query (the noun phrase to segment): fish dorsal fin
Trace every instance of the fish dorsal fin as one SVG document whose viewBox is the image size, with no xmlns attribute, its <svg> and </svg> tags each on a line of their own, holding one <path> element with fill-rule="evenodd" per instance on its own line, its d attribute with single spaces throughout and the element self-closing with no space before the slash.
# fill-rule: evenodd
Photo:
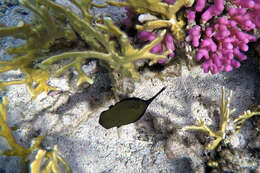
<svg viewBox="0 0 260 173">
<path fill-rule="evenodd" d="M 166 88 L 167 87 L 163 87 L 160 91 L 151 98 L 145 101 L 148 102 L 149 105 L 159 94 L 161 94 Z"/>
</svg>

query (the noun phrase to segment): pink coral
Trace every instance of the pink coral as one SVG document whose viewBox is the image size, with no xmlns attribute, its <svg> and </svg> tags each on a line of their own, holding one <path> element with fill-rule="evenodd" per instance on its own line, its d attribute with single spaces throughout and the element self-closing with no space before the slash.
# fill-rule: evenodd
<svg viewBox="0 0 260 173">
<path fill-rule="evenodd" d="M 250 25 L 249 28 L 253 28 L 253 25 L 255 25 L 257 29 L 260 29 L 260 0 L 232 0 L 232 2 L 238 6 L 241 10 L 237 10 L 231 9 L 229 11 L 230 16 L 239 23 L 242 28 L 244 25 Z M 246 27 L 248 26 L 244 26 Z"/>
<path fill-rule="evenodd" d="M 175 3 L 176 0 L 165 0 L 163 1 L 169 4 L 171 4 Z"/>
<path fill-rule="evenodd" d="M 189 31 L 186 41 L 191 43 L 193 47 L 198 47 L 196 58 L 198 61 L 203 60 L 202 67 L 205 73 L 210 72 L 213 74 L 223 71 L 229 72 L 234 68 L 240 67 L 240 61 L 246 60 L 247 56 L 243 52 L 248 51 L 248 43 L 256 40 L 256 36 L 246 33 L 246 32 L 251 30 L 255 28 L 259 29 L 260 21 L 260 0 L 232 0 L 238 6 L 235 8 L 231 8 L 228 10 L 228 14 L 223 14 L 224 6 L 224 0 L 215 0 L 213 5 L 211 5 L 205 10 L 207 0 L 197 0 L 195 4 L 194 9 L 190 9 L 186 11 L 186 16 L 189 21 L 194 21 L 195 17 L 194 16 L 198 12 L 202 12 L 201 18 L 203 22 L 211 22 L 211 25 L 202 30 L 199 25 L 194 25 Z M 221 14 L 224 15 L 216 20 L 210 21 L 213 16 L 217 16 Z M 203 36 L 201 39 L 201 34 Z"/>
<path fill-rule="evenodd" d="M 223 12 L 224 8 L 224 2 L 226 1 L 222 0 L 215 0 L 213 5 L 209 6 L 209 8 L 204 11 L 201 17 L 201 19 L 205 22 L 209 21 L 213 16 L 217 16 Z M 202 12 L 206 6 L 206 4 L 207 0 L 197 0 L 195 4 L 193 13 L 198 12 Z M 189 20 L 190 20 L 190 17 L 187 16 Z"/>
<path fill-rule="evenodd" d="M 168 56 L 169 58 L 173 58 L 174 56 L 175 47 L 174 44 L 174 40 L 173 36 L 169 33 L 168 32 L 165 36 L 164 40 L 162 41 L 151 49 L 151 52 L 157 54 L 161 54 L 165 52 L 166 50 L 170 50 L 171 52 Z M 127 18 L 123 20 L 123 24 L 128 28 L 129 28 L 133 27 L 136 21 L 135 21 L 137 18 L 137 16 L 131 8 L 127 7 L 125 7 L 125 8 L 127 12 Z M 150 42 L 153 41 L 156 37 L 157 35 L 153 32 L 143 31 L 138 33 L 137 38 L 143 41 L 148 42 L 146 41 Z M 171 4 L 175 3 L 176 0 L 164 0 L 165 3 Z M 165 63 L 166 61 L 166 57 L 165 59 L 161 59 L 157 62 L 160 63 Z"/>
<path fill-rule="evenodd" d="M 214 16 L 218 16 L 219 15 L 223 12 L 224 8 L 224 0 L 215 0 L 213 5 L 212 5 L 202 14 L 201 19 L 205 22 L 207 22 L 209 20 Z M 203 0 L 199 0 L 201 1 Z"/>
<path fill-rule="evenodd" d="M 199 46 L 199 40 L 201 36 L 200 31 L 201 33 L 201 27 L 197 25 L 193 26 L 189 31 L 189 33 L 185 40 L 188 42 L 192 41 L 192 46 L 197 47 Z"/>
<path fill-rule="evenodd" d="M 207 0 L 197 0 L 195 6 L 195 11 L 200 12 L 204 9 L 206 4 Z"/>
<path fill-rule="evenodd" d="M 167 50 L 171 50 L 171 53 L 168 55 L 170 59 L 171 58 L 174 57 L 174 53 L 175 49 L 173 36 L 169 33 L 167 33 L 162 41 L 151 49 L 151 52 L 157 54 L 161 54 Z M 141 40 L 143 41 L 147 41 L 151 42 L 152 41 L 156 38 L 156 34 L 153 32 L 143 31 L 139 33 L 138 33 L 137 37 Z M 161 63 L 165 63 L 166 61 L 166 59 L 161 59 L 157 62 Z"/>
<path fill-rule="evenodd" d="M 211 71 L 212 74 L 223 71 L 223 70 L 227 72 L 233 70 L 231 69 L 240 67 L 240 62 L 248 58 L 241 51 L 248 51 L 248 43 L 252 41 L 256 41 L 255 36 L 246 33 L 242 31 L 238 28 L 236 24 L 233 20 L 229 20 L 225 17 L 221 17 L 213 26 L 206 29 L 206 36 L 201 40 L 199 49 L 198 49 L 196 58 L 199 60 L 204 59 L 202 66 L 205 72 Z"/>
<path fill-rule="evenodd" d="M 195 21 L 196 13 L 195 11 L 191 10 L 186 10 L 186 16 L 189 22 L 191 22 Z"/>
</svg>

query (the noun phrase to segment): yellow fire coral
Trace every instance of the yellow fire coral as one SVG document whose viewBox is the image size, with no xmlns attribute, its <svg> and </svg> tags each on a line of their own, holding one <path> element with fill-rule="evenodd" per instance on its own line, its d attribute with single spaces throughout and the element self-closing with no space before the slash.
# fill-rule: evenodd
<svg viewBox="0 0 260 173">
<path fill-rule="evenodd" d="M 40 147 L 40 144 L 42 140 L 42 137 L 38 137 L 35 141 L 33 146 L 29 148 L 25 148 L 20 145 L 16 143 L 15 139 L 12 133 L 12 130 L 8 127 L 7 122 L 7 116 L 6 109 L 7 101 L 6 97 L 3 97 L 2 103 L 0 105 L 0 136 L 1 136 L 6 139 L 11 149 L 9 150 L 4 150 L 2 154 L 6 156 L 17 156 L 22 158 L 22 162 L 25 163 L 28 156 L 33 150 Z"/>
<path fill-rule="evenodd" d="M 234 120 L 234 121 L 236 125 L 236 131 L 239 131 L 243 126 L 246 120 L 254 116 L 259 115 L 260 115 L 260 107 L 257 108 L 253 111 L 247 110 L 249 111 L 246 111 L 240 116 Z"/>
<path fill-rule="evenodd" d="M 29 24 L 22 22 L 17 26 L 13 27 L 0 27 L 0 37 L 12 36 L 20 39 L 27 40 L 26 44 L 21 46 L 9 49 L 8 53 L 16 56 L 12 61 L 0 61 L 0 74 L 12 70 L 20 70 L 26 77 L 20 80 L 0 82 L 0 89 L 5 89 L 7 86 L 15 84 L 26 84 L 32 93 L 34 98 L 43 91 L 47 92 L 56 88 L 48 86 L 47 83 L 50 76 L 49 69 L 50 65 L 64 59 L 71 60 L 68 64 L 59 69 L 56 74 L 59 75 L 65 70 L 73 68 L 78 72 L 79 77 L 78 84 L 85 82 L 92 84 L 93 80 L 82 71 L 82 67 L 86 59 L 95 58 L 107 63 L 111 69 L 122 74 L 130 77 L 137 78 L 138 74 L 135 69 L 134 61 L 141 59 L 152 59 L 151 63 L 157 62 L 157 60 L 165 57 L 168 52 L 165 52 L 165 55 L 158 55 L 150 53 L 150 49 L 160 42 L 164 38 L 165 31 L 162 31 L 154 41 L 140 49 L 137 49 L 132 46 L 126 34 L 120 31 L 113 23 L 111 19 L 107 17 L 101 18 L 96 21 L 92 15 L 88 12 L 89 8 L 96 7 L 102 7 L 104 6 L 95 4 L 90 0 L 70 0 L 81 12 L 80 16 L 68 8 L 58 4 L 50 0 L 22 0 L 21 3 L 32 11 L 35 15 L 33 23 Z M 66 51 L 60 50 L 53 53 L 50 49 L 56 44 L 58 39 L 63 39 L 69 41 L 79 39 L 86 44 L 85 51 L 73 49 L 73 51 Z"/>
<path fill-rule="evenodd" d="M 194 0 L 177 0 L 172 4 L 168 4 L 164 2 L 162 1 L 164 0 L 124 0 L 124 2 L 107 1 L 108 5 L 119 6 L 130 7 L 134 9 L 134 11 L 138 14 L 144 14 L 148 13 L 156 16 L 160 19 L 156 19 L 149 21 L 148 21 L 143 25 L 138 25 L 137 24 L 136 29 L 141 30 L 152 30 L 157 29 L 168 28 L 172 32 L 176 39 L 181 40 L 183 40 L 185 35 L 184 30 L 183 32 L 184 21 L 182 18 L 178 21 L 176 14 L 182 7 L 190 7 L 194 4 Z"/>
<path fill-rule="evenodd" d="M 71 168 L 69 166 L 57 152 L 58 150 L 57 145 L 55 145 L 53 151 L 49 152 L 47 152 L 44 150 L 38 150 L 36 157 L 35 155 L 35 160 L 31 163 L 30 167 L 31 169 L 31 173 L 62 173 L 64 172 L 62 168 L 60 167 L 59 163 L 61 163 L 66 168 L 66 172 L 69 173 L 71 172 Z M 42 166 L 45 165 L 44 167 Z"/>
<path fill-rule="evenodd" d="M 24 73 L 26 77 L 20 80 L 8 81 L 4 81 L 0 82 L 0 89 L 4 90 L 7 86 L 17 84 L 26 84 L 31 92 L 33 97 L 34 98 L 43 91 L 47 92 L 54 89 L 53 87 L 47 85 L 50 74 L 47 70 L 41 69 L 35 66 L 36 62 L 40 60 L 46 53 L 50 47 L 56 39 L 61 38 L 74 39 L 75 35 L 69 27 L 64 25 L 61 20 L 63 20 L 61 14 L 49 10 L 45 7 L 41 6 L 37 3 L 33 3 L 28 1 L 22 1 L 23 4 L 35 14 L 34 20 L 31 24 L 27 24 L 22 21 L 16 26 L 12 27 L 0 27 L 0 37 L 12 36 L 13 37 L 19 39 L 27 40 L 26 44 L 17 47 L 9 48 L 7 52 L 11 55 L 15 55 L 13 61 L 0 61 L 0 74 L 12 70 L 19 70 Z M 56 14 L 55 18 L 60 18 L 60 20 L 55 20 L 52 14 Z"/>
<path fill-rule="evenodd" d="M 200 120 L 198 120 L 198 126 L 189 126 L 182 128 L 185 130 L 200 130 L 210 135 L 208 136 L 214 137 L 215 139 L 211 144 L 207 144 L 209 145 L 205 148 L 211 151 L 215 149 L 221 141 L 225 138 L 227 123 L 229 119 L 230 114 L 231 114 L 236 110 L 234 109 L 230 110 L 230 103 L 232 95 L 232 91 L 231 90 L 228 97 L 226 101 L 225 98 L 225 90 L 223 86 L 222 91 L 222 100 L 220 108 L 220 126 L 219 124 L 220 129 L 217 131 L 213 131 L 206 125 Z"/>
<path fill-rule="evenodd" d="M 165 31 L 161 32 L 161 34 L 154 41 L 140 49 L 135 49 L 131 44 L 126 34 L 122 32 L 115 26 L 110 18 L 106 17 L 103 20 L 104 24 L 99 24 L 97 23 L 95 28 L 87 22 L 78 16 L 73 12 L 63 7 L 48 0 L 44 0 L 40 3 L 56 10 L 64 13 L 72 26 L 82 37 L 84 40 L 84 35 L 91 35 L 94 39 L 96 43 L 98 49 L 103 48 L 103 51 L 84 51 L 72 52 L 64 53 L 50 57 L 41 63 L 42 68 L 43 66 L 52 64 L 57 61 L 63 59 L 73 58 L 74 60 L 69 64 L 60 69 L 57 73 L 60 73 L 66 69 L 73 67 L 80 68 L 80 64 L 82 64 L 82 61 L 89 58 L 96 58 L 104 61 L 109 64 L 110 68 L 124 75 L 130 76 L 134 78 L 138 78 L 133 62 L 140 59 L 153 59 L 152 63 L 158 62 L 158 59 L 166 57 L 163 55 L 157 55 L 149 52 L 151 48 L 152 48 L 162 40 L 165 33 Z M 116 40 L 111 39 L 115 36 Z"/>
<path fill-rule="evenodd" d="M 47 172 L 45 173 L 52 172 L 47 170 L 53 170 L 54 173 L 60 173 L 56 171 L 54 171 L 58 169 L 58 161 L 59 162 L 64 165 L 67 171 L 67 172 L 71 172 L 70 168 L 66 162 L 64 161 L 62 157 L 57 154 L 57 146 L 55 146 L 53 151 L 49 151 L 47 152 L 41 149 L 40 145 L 42 140 L 43 140 L 43 136 L 38 137 L 33 141 L 33 145 L 29 148 L 25 148 L 16 142 L 16 141 L 12 133 L 12 130 L 8 127 L 7 122 L 7 114 L 6 110 L 7 102 L 7 98 L 3 96 L 2 102 L 0 105 L 0 136 L 4 138 L 7 142 L 9 146 L 11 149 L 3 151 L 1 154 L 7 156 L 17 156 L 21 158 L 21 163 L 26 164 L 28 161 L 28 157 L 33 151 L 38 150 L 38 153 L 35 160 L 31 165 L 32 173 L 36 173 L 35 170 L 38 170 L 36 165 L 41 165 L 41 163 L 44 158 L 49 160 L 45 170 Z M 25 169 L 24 172 L 28 172 Z"/>
</svg>

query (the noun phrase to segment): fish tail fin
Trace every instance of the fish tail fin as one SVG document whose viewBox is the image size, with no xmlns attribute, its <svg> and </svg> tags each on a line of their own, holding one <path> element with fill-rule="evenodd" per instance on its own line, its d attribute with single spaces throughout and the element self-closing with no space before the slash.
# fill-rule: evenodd
<svg viewBox="0 0 260 173">
<path fill-rule="evenodd" d="M 151 98 L 148 100 L 146 101 L 150 103 L 154 100 L 154 99 L 166 89 L 166 87 L 163 87 L 160 91 Z"/>
</svg>

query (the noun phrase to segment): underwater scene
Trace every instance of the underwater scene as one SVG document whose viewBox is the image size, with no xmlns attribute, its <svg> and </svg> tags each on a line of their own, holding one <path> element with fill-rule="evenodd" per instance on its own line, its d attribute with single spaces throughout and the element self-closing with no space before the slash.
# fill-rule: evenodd
<svg viewBox="0 0 260 173">
<path fill-rule="evenodd" d="M 260 173 L 260 64 L 260 0 L 0 0 L 0 173 Z"/>
</svg>

